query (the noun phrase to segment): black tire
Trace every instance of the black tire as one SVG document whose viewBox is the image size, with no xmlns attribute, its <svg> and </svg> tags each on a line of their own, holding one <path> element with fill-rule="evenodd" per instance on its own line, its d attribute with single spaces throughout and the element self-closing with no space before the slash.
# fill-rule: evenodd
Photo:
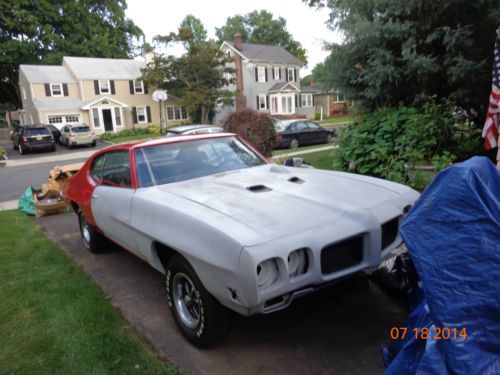
<svg viewBox="0 0 500 375">
<path fill-rule="evenodd" d="M 66 141 L 66 145 L 68 149 L 68 150 L 72 148 L 71 144 L 70 143 L 68 138 Z"/>
<path fill-rule="evenodd" d="M 330 134 L 329 134 L 326 139 L 326 143 L 329 144 L 333 141 L 333 136 Z"/>
<path fill-rule="evenodd" d="M 184 337 L 195 346 L 201 348 L 207 347 L 220 341 L 225 337 L 228 327 L 228 312 L 204 287 L 187 261 L 182 257 L 177 255 L 172 258 L 167 265 L 166 282 L 167 296 L 170 309 L 179 328 Z M 186 315 L 191 320 L 189 325 L 186 321 Z"/>
<path fill-rule="evenodd" d="M 290 149 L 295 149 L 299 147 L 299 140 L 297 138 L 293 138 L 290 142 Z"/>
<path fill-rule="evenodd" d="M 91 143 L 91 147 L 96 147 L 96 141 L 95 141 Z"/>
<path fill-rule="evenodd" d="M 13 150 L 18 150 L 18 146 L 16 146 L 13 142 Z"/>
<path fill-rule="evenodd" d="M 80 232 L 82 239 L 82 241 L 86 249 L 93 253 L 98 253 L 103 249 L 103 245 L 105 240 L 104 236 L 97 232 L 95 228 L 90 225 L 87 221 L 83 213 L 79 211 L 79 224 Z"/>
</svg>

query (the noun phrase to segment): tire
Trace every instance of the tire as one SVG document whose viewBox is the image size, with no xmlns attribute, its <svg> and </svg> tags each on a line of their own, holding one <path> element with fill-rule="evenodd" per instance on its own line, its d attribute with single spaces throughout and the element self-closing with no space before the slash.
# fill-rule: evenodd
<svg viewBox="0 0 500 375">
<path fill-rule="evenodd" d="M 333 136 L 330 134 L 329 134 L 326 139 L 326 143 L 329 144 L 333 141 Z"/>
<path fill-rule="evenodd" d="M 94 141 L 91 143 L 91 147 L 96 147 L 96 141 Z"/>
<path fill-rule="evenodd" d="M 201 348 L 207 347 L 220 341 L 225 337 L 228 326 L 228 312 L 204 287 L 196 275 L 193 269 L 183 257 L 177 255 L 172 258 L 167 265 L 166 284 L 168 303 L 175 320 L 181 332 L 185 338 L 195 346 Z"/>
<path fill-rule="evenodd" d="M 79 211 L 79 224 L 80 232 L 82 239 L 82 241 L 86 249 L 93 253 L 97 253 L 101 251 L 103 247 L 104 242 L 104 238 L 101 234 L 97 232 L 95 228 L 90 225 L 87 221 L 83 213 Z"/>
<path fill-rule="evenodd" d="M 18 146 L 16 146 L 13 142 L 13 150 L 18 150 Z"/>
<path fill-rule="evenodd" d="M 56 146 L 55 145 L 50 148 L 50 152 L 55 152 L 56 150 Z"/>
<path fill-rule="evenodd" d="M 299 147 L 299 142 L 297 138 L 293 138 L 290 143 L 290 147 L 291 149 L 295 149 Z"/>
<path fill-rule="evenodd" d="M 68 150 L 72 148 L 71 144 L 70 143 L 68 138 L 66 141 L 66 146 Z"/>
</svg>

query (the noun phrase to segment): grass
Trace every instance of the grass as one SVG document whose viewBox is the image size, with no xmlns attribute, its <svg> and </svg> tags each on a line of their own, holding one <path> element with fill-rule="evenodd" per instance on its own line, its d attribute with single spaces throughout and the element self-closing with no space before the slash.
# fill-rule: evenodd
<svg viewBox="0 0 500 375">
<path fill-rule="evenodd" d="M 324 119 L 322 123 L 321 121 L 321 125 L 332 125 L 350 123 L 354 118 L 354 116 L 352 115 L 345 115 L 343 116 L 337 116 Z"/>
<path fill-rule="evenodd" d="M 0 374 L 35 373 L 45 374 L 56 373 L 73 374 L 82 373 L 105 374 L 109 373 L 124 374 L 141 373 L 162 374 L 177 373 L 177 368 L 161 362 L 147 346 L 146 342 L 138 339 L 124 323 L 119 314 L 105 298 L 94 282 L 82 271 L 52 242 L 47 239 L 30 218 L 16 211 L 0 212 L 0 318 Z"/>
<path fill-rule="evenodd" d="M 316 153 L 306 154 L 301 156 L 307 164 L 309 164 L 318 169 L 334 170 L 333 165 L 333 161 L 332 150 L 329 150 Z"/>
</svg>

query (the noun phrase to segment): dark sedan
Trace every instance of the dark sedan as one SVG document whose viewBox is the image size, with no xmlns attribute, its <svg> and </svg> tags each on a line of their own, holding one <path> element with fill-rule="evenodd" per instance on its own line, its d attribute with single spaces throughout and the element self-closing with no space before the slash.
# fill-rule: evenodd
<svg viewBox="0 0 500 375">
<path fill-rule="evenodd" d="M 336 134 L 334 129 L 325 129 L 315 122 L 307 120 L 300 119 L 298 120 L 285 120 L 276 122 L 275 127 L 278 138 L 278 148 L 296 148 L 300 146 L 304 146 L 313 144 L 330 143 Z"/>
</svg>

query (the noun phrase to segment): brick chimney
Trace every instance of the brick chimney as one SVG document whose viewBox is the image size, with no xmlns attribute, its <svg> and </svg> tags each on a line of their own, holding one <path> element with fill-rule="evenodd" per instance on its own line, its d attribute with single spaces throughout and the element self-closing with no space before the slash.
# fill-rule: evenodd
<svg viewBox="0 0 500 375">
<path fill-rule="evenodd" d="M 233 44 L 235 48 L 241 51 L 243 48 L 242 41 L 242 37 L 240 33 L 235 33 L 233 39 Z"/>
</svg>

